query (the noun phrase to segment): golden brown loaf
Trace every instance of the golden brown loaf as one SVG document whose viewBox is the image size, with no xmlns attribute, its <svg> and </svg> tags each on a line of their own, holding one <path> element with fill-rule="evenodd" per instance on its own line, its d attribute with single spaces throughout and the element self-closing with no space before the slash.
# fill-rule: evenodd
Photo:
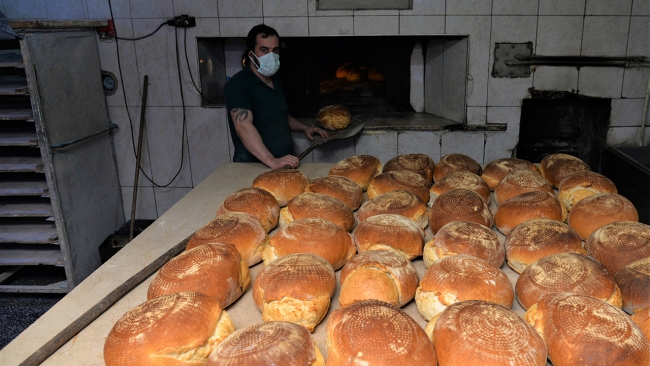
<svg viewBox="0 0 650 366">
<path fill-rule="evenodd" d="M 490 189 L 485 181 L 475 174 L 464 171 L 449 173 L 437 181 L 430 189 L 431 197 L 431 202 L 441 194 L 454 189 L 465 189 L 473 191 L 479 194 L 487 204 L 490 197 Z"/>
<path fill-rule="evenodd" d="M 435 235 L 432 240 L 426 243 L 423 252 L 424 265 L 428 268 L 435 262 L 443 258 L 455 255 L 462 254 L 472 255 L 485 260 L 499 269 L 504 261 L 504 248 L 495 232 L 482 225 L 473 222 L 461 221 L 455 221 L 444 225 Z"/>
<path fill-rule="evenodd" d="M 349 206 L 353 211 L 359 208 L 364 198 L 363 192 L 359 186 L 349 178 L 341 176 L 329 175 L 314 180 L 307 186 L 305 192 L 309 192 L 325 194 L 337 198 Z"/>
<path fill-rule="evenodd" d="M 365 220 L 369 217 L 382 214 L 394 214 L 401 215 L 417 223 L 420 228 L 424 229 L 428 225 L 427 210 L 426 204 L 416 195 L 407 191 L 392 191 L 376 197 L 364 203 L 358 211 L 358 218 L 360 222 Z"/>
<path fill-rule="evenodd" d="M 637 311 L 636 313 L 631 316 L 631 318 L 639 327 L 644 334 L 645 334 L 646 338 L 650 339 L 650 307 L 647 307 Z"/>
<path fill-rule="evenodd" d="M 308 177 L 303 173 L 294 169 L 284 169 L 266 172 L 256 177 L 253 183 L 253 187 L 257 187 L 265 190 L 271 193 L 276 199 L 281 207 L 286 206 L 291 199 L 304 192 L 310 181 Z"/>
<path fill-rule="evenodd" d="M 431 184 L 424 179 L 419 174 L 408 171 L 390 171 L 381 174 L 373 178 L 367 190 L 368 199 L 371 199 L 382 194 L 392 191 L 403 190 L 411 192 L 415 194 L 425 203 L 429 201 L 429 191 Z"/>
<path fill-rule="evenodd" d="M 618 221 L 639 221 L 638 212 L 631 202 L 626 198 L 617 194 L 597 194 L 588 197 L 580 201 L 573 207 L 568 216 L 568 223 L 580 236 L 583 240 L 587 240 L 590 235 L 599 228 L 610 223 Z"/>
<path fill-rule="evenodd" d="M 441 314 L 435 324 L 433 331 L 433 341 L 440 365 L 457 366 L 475 365 L 486 366 L 542 366 L 546 365 L 547 349 L 542 339 L 531 326 L 527 324 L 512 311 L 494 303 L 476 300 L 472 300 L 454 304 Z"/>
<path fill-rule="evenodd" d="M 462 254 L 444 258 L 432 264 L 426 271 L 416 292 L 415 298 L 418 310 L 425 319 L 430 320 L 453 303 L 469 300 L 481 300 L 490 301 L 511 308 L 514 297 L 514 293 L 511 282 L 503 271 L 484 260 L 473 256 Z"/>
<path fill-rule="evenodd" d="M 280 207 L 277 200 L 268 191 L 258 188 L 245 188 L 235 192 L 227 197 L 220 206 L 217 212 L 217 216 L 231 212 L 242 212 L 250 214 L 258 218 L 267 233 L 278 225 Z"/>
<path fill-rule="evenodd" d="M 413 221 L 403 216 L 395 214 L 379 214 L 368 218 L 360 222 L 354 232 L 355 239 L 360 253 L 372 250 L 389 250 L 393 251 L 407 259 L 413 259 L 421 255 L 425 234 L 423 230 Z"/>
<path fill-rule="evenodd" d="M 397 171 L 410 171 L 418 174 L 428 182 L 431 183 L 433 178 L 433 173 L 435 165 L 433 161 L 429 156 L 419 153 L 414 154 L 407 154 L 398 156 L 389 160 L 384 166 L 382 172 Z"/>
<path fill-rule="evenodd" d="M 385 79 L 385 75 L 377 68 L 373 67 L 368 70 L 368 80 L 375 81 L 384 81 Z"/>
<path fill-rule="evenodd" d="M 590 256 L 604 264 L 610 273 L 614 275 L 620 270 L 629 264 L 643 258 L 650 257 L 650 226 L 645 224 L 631 221 L 617 221 L 603 226 L 596 230 L 585 242 L 585 247 Z"/>
<path fill-rule="evenodd" d="M 327 366 L 365 365 L 382 366 L 410 365 L 427 366 L 437 366 L 436 356 L 433 345 L 417 322 L 400 309 L 382 301 L 374 300 L 364 300 L 334 311 L 327 322 L 327 337 L 326 341 L 328 350 Z"/>
<path fill-rule="evenodd" d="M 336 279 L 334 269 L 324 258 L 311 254 L 302 253 L 292 254 L 278 258 L 260 271 L 254 281 L 252 292 L 253 298 L 257 307 L 262 313 L 262 321 L 287 321 L 305 326 L 311 332 L 324 317 L 329 309 L 330 299 L 334 292 L 336 285 Z"/>
<path fill-rule="evenodd" d="M 562 180 L 570 174 L 581 171 L 589 171 L 590 167 L 584 162 L 578 158 L 567 154 L 558 153 L 549 155 L 543 158 L 539 168 L 542 175 L 552 186 L 557 188 Z"/>
<path fill-rule="evenodd" d="M 254 324 L 246 327 L 235 332 L 220 344 L 210 356 L 205 366 L 265 366 L 286 365 L 309 366 L 325 366 L 324 358 L 308 330 L 304 327 L 293 323 L 280 321 Z"/>
<path fill-rule="evenodd" d="M 582 254 L 586 255 L 587 253 L 583 246 L 582 241 L 576 232 L 566 224 L 555 220 L 545 219 L 532 219 L 524 222 L 518 225 L 508 233 L 504 242 L 506 253 L 507 264 L 517 273 L 521 273 L 527 266 L 548 255 L 566 252 Z"/>
<path fill-rule="evenodd" d="M 148 300 L 167 294 L 181 292 L 199 292 L 214 298 L 224 308 L 231 304 L 243 294 L 250 284 L 251 280 L 248 267 L 232 244 L 206 244 L 184 252 L 168 261 L 158 272 L 150 284 L 147 295 Z"/>
<path fill-rule="evenodd" d="M 559 190 L 558 197 L 562 204 L 570 211 L 575 204 L 581 200 L 592 195 L 602 193 L 618 193 L 617 189 L 613 182 L 607 177 L 591 171 L 580 171 L 566 176 L 559 184 L 558 188 Z"/>
<path fill-rule="evenodd" d="M 537 172 L 529 170 L 517 170 L 504 177 L 495 187 L 494 191 L 496 203 L 499 205 L 511 198 L 520 194 L 533 191 L 543 191 L 554 195 L 554 191 L 550 184 Z"/>
<path fill-rule="evenodd" d="M 352 68 L 356 67 L 351 63 L 346 63 L 337 69 L 335 74 L 337 78 L 341 79 L 345 79 Z"/>
<path fill-rule="evenodd" d="M 330 221 L 346 231 L 351 231 L 354 227 L 356 222 L 352 209 L 339 199 L 324 194 L 307 192 L 300 195 L 291 200 L 286 207 L 281 210 L 280 225 L 285 226 L 292 221 L 305 218 L 318 218 Z"/>
<path fill-rule="evenodd" d="M 323 127 L 327 129 L 333 130 L 337 130 L 346 128 L 350 124 L 351 114 L 349 109 L 341 105 L 330 105 L 324 107 L 320 109 L 317 115 L 317 120 L 319 124 Z"/>
<path fill-rule="evenodd" d="M 104 361 L 107 366 L 122 366 L 129 365 L 152 366 L 164 365 L 181 366 L 202 366 L 216 346 L 235 330 L 231 320 L 218 302 L 206 295 L 193 292 L 184 292 L 165 295 L 148 301 L 130 310 L 118 320 L 111 330 L 104 344 Z"/>
<path fill-rule="evenodd" d="M 290 254 L 299 253 L 309 253 L 317 255 L 328 261 L 333 267 L 336 270 L 342 267 L 357 251 L 355 244 L 354 237 L 333 223 L 327 220 L 315 218 L 307 218 L 294 221 L 281 229 L 270 239 L 264 250 L 263 257 L 265 265 L 267 265 L 276 259 Z"/>
<path fill-rule="evenodd" d="M 343 176 L 349 178 L 355 182 L 365 191 L 373 178 L 381 173 L 382 169 L 382 164 L 380 160 L 373 156 L 367 155 L 356 155 L 345 158 L 331 168 L 328 174 L 331 175 Z"/>
<path fill-rule="evenodd" d="M 219 216 L 211 221 L 205 226 L 197 231 L 188 242 L 186 250 L 192 249 L 200 245 L 211 243 L 225 243 L 234 245 L 248 266 L 252 266 L 262 260 L 262 253 L 263 247 L 268 240 L 268 235 L 257 218 L 249 214 L 240 212 L 233 212 Z"/>
<path fill-rule="evenodd" d="M 533 326 L 546 342 L 550 359 L 554 366 L 585 365 L 606 365 L 629 366 L 647 365 L 650 358 L 650 343 L 635 323 L 621 310 L 603 301 L 590 296 L 570 293 L 552 293 L 542 296 L 537 304 L 528 309 L 525 316 L 527 322 Z"/>
<path fill-rule="evenodd" d="M 435 167 L 434 172 L 434 179 L 436 182 L 446 175 L 458 171 L 466 171 L 480 176 L 482 171 L 480 164 L 472 158 L 463 154 L 453 153 L 455 154 L 448 154 L 443 157 Z"/>
<path fill-rule="evenodd" d="M 429 223 L 434 234 L 443 226 L 448 223 L 455 221 L 465 221 L 474 222 L 485 226 L 491 229 L 493 222 L 493 217 L 486 203 L 476 192 L 464 189 L 456 189 L 443 193 L 435 199 L 429 212 Z"/>
<path fill-rule="evenodd" d="M 622 308 L 629 313 L 635 313 L 644 308 L 650 308 L 650 257 L 635 261 L 629 264 L 620 270 L 615 274 L 614 278 L 621 290 L 623 298 Z"/>
<path fill-rule="evenodd" d="M 511 158 L 501 158 L 488 163 L 483 170 L 482 177 L 492 191 L 500 181 L 507 175 L 515 171 L 520 170 L 538 171 L 537 167 L 532 163 L 523 159 Z"/>
<path fill-rule="evenodd" d="M 564 221 L 564 213 L 566 212 L 557 198 L 551 193 L 539 191 L 533 191 L 518 195 L 506 201 L 498 207 L 494 217 L 495 225 L 500 232 L 506 235 L 519 224 L 532 219 L 545 218 L 558 221 Z"/>
<path fill-rule="evenodd" d="M 350 69 L 346 77 L 346 80 L 352 82 L 356 82 L 361 81 L 362 77 L 362 71 L 358 68 L 354 68 Z"/>
<path fill-rule="evenodd" d="M 547 256 L 530 265 L 522 272 L 517 281 L 515 287 L 517 298 L 524 309 L 528 309 L 539 300 L 542 295 L 553 292 L 569 292 L 587 295 L 600 299 L 621 309 L 622 303 L 621 291 L 603 265 L 593 259 L 583 255 L 574 253 L 560 253 Z"/>
<path fill-rule="evenodd" d="M 341 286 L 339 300 L 342 307 L 357 301 L 372 299 L 384 301 L 400 308 L 413 299 L 419 280 L 416 268 L 409 260 L 393 252 L 381 250 L 371 250 L 356 255 L 343 267 L 340 277 Z"/>
</svg>

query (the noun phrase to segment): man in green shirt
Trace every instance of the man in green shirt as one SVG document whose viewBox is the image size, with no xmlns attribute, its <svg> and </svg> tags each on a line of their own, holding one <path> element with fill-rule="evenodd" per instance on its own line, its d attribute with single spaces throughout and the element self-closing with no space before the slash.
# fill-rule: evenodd
<svg viewBox="0 0 650 366">
<path fill-rule="evenodd" d="M 247 37 L 247 49 L 244 56 L 245 64 L 244 68 L 232 77 L 225 85 L 225 96 L 231 135 L 235 149 L 233 162 L 261 162 L 273 169 L 280 169 L 286 166 L 296 168 L 299 164 L 298 158 L 293 155 L 293 142 L 290 131 L 303 131 L 311 141 L 316 133 L 325 138 L 329 135 L 322 129 L 304 124 L 288 114 L 288 107 L 284 96 L 280 79 L 276 73 L 279 67 L 279 55 L 280 47 L 279 36 L 273 28 L 261 24 L 252 28 Z"/>
</svg>

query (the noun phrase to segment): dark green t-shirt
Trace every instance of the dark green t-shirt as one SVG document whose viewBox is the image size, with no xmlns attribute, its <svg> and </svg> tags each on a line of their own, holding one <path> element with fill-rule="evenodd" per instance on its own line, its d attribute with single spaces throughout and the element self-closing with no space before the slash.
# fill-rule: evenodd
<svg viewBox="0 0 650 366">
<path fill-rule="evenodd" d="M 235 149 L 233 161 L 238 162 L 259 162 L 259 160 L 246 149 L 236 132 L 230 113 L 232 109 L 238 108 L 250 110 L 253 115 L 253 124 L 258 131 L 266 148 L 277 158 L 289 154 L 293 154 L 293 142 L 288 123 L 288 107 L 284 96 L 280 79 L 277 74 L 272 77 L 274 89 L 265 84 L 249 67 L 245 67 L 231 78 L 225 85 L 225 96 L 229 126 L 232 139 Z"/>
</svg>

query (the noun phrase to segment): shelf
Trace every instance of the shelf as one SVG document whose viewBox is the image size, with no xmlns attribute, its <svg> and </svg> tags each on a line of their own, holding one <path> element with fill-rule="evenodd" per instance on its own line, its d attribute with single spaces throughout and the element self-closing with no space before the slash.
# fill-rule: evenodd
<svg viewBox="0 0 650 366">
<path fill-rule="evenodd" d="M 66 281 L 62 281 L 57 283 L 45 286 L 21 285 L 0 285 L 0 293 L 68 293 L 69 291 Z"/>
<path fill-rule="evenodd" d="M 47 183 L 46 181 L 22 180 L 17 180 L 13 181 L 0 181 L 0 197 L 30 196 L 43 197 L 49 197 L 49 193 Z"/>
<path fill-rule="evenodd" d="M 42 159 L 39 157 L 0 157 L 0 173 L 44 173 L 43 163 Z"/>
<path fill-rule="evenodd" d="M 60 249 L 57 247 L 35 250 L 28 247 L 24 249 L 0 249 L 0 266 L 13 266 L 36 265 L 63 265 L 63 258 Z"/>
<path fill-rule="evenodd" d="M 8 218 L 9 217 L 35 217 L 48 218 L 53 216 L 53 211 L 50 203 L 38 202 L 20 202 L 4 203 L 0 202 L 0 217 Z"/>
<path fill-rule="evenodd" d="M 28 88 L 26 77 L 20 76 L 0 76 L 0 95 L 29 95 Z"/>
<path fill-rule="evenodd" d="M 58 244 L 58 236 L 55 225 L 54 223 L 46 222 L 44 223 L 17 224 L 0 225 L 0 243 L 33 244 Z"/>
<path fill-rule="evenodd" d="M 9 49 L 7 50 L 0 50 L 0 68 L 24 68 L 23 60 L 22 55 L 19 49 Z"/>
<path fill-rule="evenodd" d="M 20 121 L 20 120 L 33 122 L 33 116 L 31 108 L 2 108 L 0 111 L 0 121 Z"/>
<path fill-rule="evenodd" d="M 11 132 L 7 133 L 0 133 L 0 146 L 11 147 L 17 147 L 21 146 L 30 147 L 38 147 L 38 139 L 35 132 Z"/>
</svg>

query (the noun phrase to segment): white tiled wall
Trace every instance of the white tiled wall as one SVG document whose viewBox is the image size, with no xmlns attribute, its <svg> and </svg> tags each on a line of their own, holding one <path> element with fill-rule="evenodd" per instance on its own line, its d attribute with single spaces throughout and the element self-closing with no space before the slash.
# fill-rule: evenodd
<svg viewBox="0 0 650 366">
<path fill-rule="evenodd" d="M 611 129 L 608 138 L 610 144 L 632 144 L 638 137 L 650 69 L 537 67 L 530 78 L 498 79 L 490 77 L 495 42 L 532 42 L 536 53 L 542 55 L 650 56 L 650 0 L 413 0 L 413 10 L 389 11 L 317 11 L 316 0 L 110 0 L 119 36 L 132 37 L 148 33 L 164 20 L 176 15 L 187 14 L 197 17 L 197 28 L 187 30 L 189 68 L 196 83 L 198 79 L 195 37 L 244 37 L 252 26 L 265 22 L 275 27 L 284 36 L 398 34 L 428 34 L 467 35 L 469 44 L 468 73 L 465 89 L 467 123 L 473 124 L 507 123 L 506 132 L 401 132 L 366 133 L 355 140 L 343 140 L 315 150 L 306 160 L 334 162 L 352 154 L 371 153 L 385 160 L 398 154 L 421 151 L 437 160 L 446 153 L 459 151 L 485 162 L 511 154 L 517 143 L 522 99 L 528 95 L 528 89 L 578 90 L 585 95 L 612 98 Z M 149 95 L 147 99 L 147 132 L 142 168 L 158 182 L 172 177 L 180 163 L 182 124 L 182 112 L 176 56 L 176 33 L 172 27 L 163 27 L 155 36 L 138 42 L 120 41 L 119 47 L 124 85 L 133 127 L 137 131 L 143 76 L 149 75 Z M 138 218 L 155 218 L 220 165 L 230 160 L 232 149 L 224 109 L 202 109 L 184 57 L 184 31 L 179 29 L 181 82 L 186 106 L 187 124 L 183 170 L 169 188 L 155 188 L 141 176 Z M 109 19 L 109 0 L 0 0 L 0 9 L 11 19 Z M 110 119 L 121 127 L 114 134 L 117 161 L 125 202 L 131 202 L 134 168 L 133 145 L 122 91 L 119 87 L 116 94 L 107 98 Z M 101 67 L 119 77 L 115 41 L 98 42 Z M 227 57 L 238 60 L 242 45 L 233 43 Z M 297 151 L 309 145 L 305 138 L 297 138 Z M 125 215 L 130 214 L 130 204 L 125 204 Z M 238 70 L 236 66 L 227 70 L 231 74 Z"/>
</svg>

